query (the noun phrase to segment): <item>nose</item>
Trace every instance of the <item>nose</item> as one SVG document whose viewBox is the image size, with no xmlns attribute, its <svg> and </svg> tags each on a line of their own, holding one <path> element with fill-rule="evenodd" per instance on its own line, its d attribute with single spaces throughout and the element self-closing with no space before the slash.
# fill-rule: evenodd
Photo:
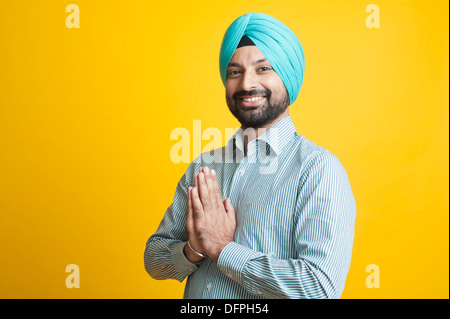
<svg viewBox="0 0 450 319">
<path fill-rule="evenodd" d="M 254 71 L 250 70 L 246 70 L 241 78 L 241 89 L 244 91 L 249 91 L 253 89 L 257 89 L 258 85 L 258 77 L 256 73 Z"/>
</svg>

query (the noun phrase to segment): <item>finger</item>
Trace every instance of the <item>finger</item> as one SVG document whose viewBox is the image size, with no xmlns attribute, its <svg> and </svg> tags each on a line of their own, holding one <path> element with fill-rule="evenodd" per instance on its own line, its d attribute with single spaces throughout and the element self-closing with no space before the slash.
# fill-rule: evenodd
<svg viewBox="0 0 450 319">
<path fill-rule="evenodd" d="M 203 171 L 204 173 L 206 183 L 210 200 L 212 207 L 218 207 L 221 202 L 222 202 L 220 198 L 220 200 L 221 201 L 217 202 L 217 195 L 215 192 L 213 176 L 212 177 L 211 170 L 207 167 L 205 167 Z"/>
<path fill-rule="evenodd" d="M 199 178 L 199 174 L 203 172 L 203 167 L 201 167 L 200 166 L 199 171 L 198 173 L 194 173 L 194 187 L 197 187 L 198 190 L 198 186 L 199 182 L 198 180 Z"/>
<path fill-rule="evenodd" d="M 211 173 L 213 181 L 213 192 L 214 192 L 216 196 L 216 200 L 220 203 L 223 203 L 222 194 L 221 196 L 220 185 L 219 187 L 217 176 L 215 170 L 211 170 Z"/>
<path fill-rule="evenodd" d="M 204 169 L 205 168 L 201 167 L 200 166 L 199 171 L 197 175 L 201 174 L 199 173 L 204 173 Z"/>
<path fill-rule="evenodd" d="M 193 216 L 192 203 L 191 195 L 192 187 L 188 187 L 188 194 L 187 207 L 186 226 L 188 232 L 192 230 L 193 230 L 193 219 L 192 221 Z"/>
<path fill-rule="evenodd" d="M 198 191 L 196 187 L 193 187 L 191 191 L 191 199 L 192 205 L 193 215 L 195 219 L 199 219 L 203 217 L 204 217 L 204 212 L 202 203 L 199 196 Z"/>
<path fill-rule="evenodd" d="M 203 206 L 205 212 L 209 210 L 211 206 L 209 193 L 208 188 L 206 184 L 205 175 L 204 173 L 199 173 L 198 180 L 198 189 L 199 197 Z"/>
</svg>

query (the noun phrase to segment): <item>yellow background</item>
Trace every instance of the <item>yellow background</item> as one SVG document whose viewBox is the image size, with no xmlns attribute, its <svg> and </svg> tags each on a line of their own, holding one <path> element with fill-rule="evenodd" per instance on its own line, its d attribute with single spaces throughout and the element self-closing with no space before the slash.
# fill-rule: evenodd
<svg viewBox="0 0 450 319">
<path fill-rule="evenodd" d="M 3 1 L 0 13 L 0 298 L 181 298 L 185 285 L 174 280 L 158 281 L 151 279 L 144 269 L 143 256 L 146 240 L 155 230 L 173 198 L 176 184 L 189 164 L 174 164 L 170 159 L 170 149 L 177 141 L 170 141 L 170 131 L 181 126 L 192 132 L 193 120 L 202 120 L 202 130 L 214 126 L 223 131 L 240 126 L 226 106 L 218 65 L 220 44 L 226 28 L 236 17 L 249 12 L 264 12 L 281 20 L 297 34 L 305 50 L 306 70 L 303 87 L 297 100 L 291 107 L 291 116 L 299 133 L 336 154 L 347 170 L 358 206 L 352 262 L 342 298 L 449 298 L 449 140 L 448 1 L 336 1 L 332 0 L 294 1 L 114 1 Z M 80 9 L 80 29 L 66 29 L 66 5 L 76 3 Z M 380 29 L 366 28 L 366 5 L 376 3 L 380 9 Z M 80 268 L 80 289 L 65 287 L 67 264 L 77 264 Z M 366 267 L 374 263 L 380 268 L 380 288 L 366 288 Z"/>
</svg>

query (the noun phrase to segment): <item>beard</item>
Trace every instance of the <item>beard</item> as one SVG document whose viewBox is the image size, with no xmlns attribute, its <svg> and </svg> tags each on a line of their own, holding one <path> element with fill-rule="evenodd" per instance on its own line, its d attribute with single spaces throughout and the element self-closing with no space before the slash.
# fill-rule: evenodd
<svg viewBox="0 0 450 319">
<path fill-rule="evenodd" d="M 232 96 L 226 95 L 226 101 L 229 109 L 233 115 L 234 115 L 244 128 L 261 128 L 272 122 L 284 112 L 289 105 L 289 97 L 286 90 L 277 94 L 272 94 L 272 91 L 268 90 L 253 90 L 249 91 L 242 91 L 234 93 Z M 241 96 L 251 96 L 254 95 L 264 95 L 266 99 L 264 104 L 252 107 L 243 107 L 238 103 Z"/>
</svg>

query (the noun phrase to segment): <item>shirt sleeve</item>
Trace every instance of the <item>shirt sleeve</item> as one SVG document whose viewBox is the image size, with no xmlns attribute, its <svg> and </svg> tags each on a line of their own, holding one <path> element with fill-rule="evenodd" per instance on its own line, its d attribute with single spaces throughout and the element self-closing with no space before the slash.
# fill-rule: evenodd
<svg viewBox="0 0 450 319">
<path fill-rule="evenodd" d="M 294 230 L 297 255 L 295 259 L 279 259 L 273 256 L 258 252 L 234 242 L 228 244 L 221 252 L 218 262 L 218 268 L 228 276 L 243 286 L 250 293 L 268 298 L 339 298 L 342 293 L 350 264 L 354 233 L 354 226 L 356 215 L 356 205 L 347 175 L 339 160 L 332 154 L 327 152 L 318 155 L 308 163 L 299 183 L 299 190 L 295 213 L 297 222 Z"/>
<path fill-rule="evenodd" d="M 157 230 L 147 241 L 144 256 L 144 262 L 145 268 L 152 278 L 159 280 L 168 279 L 175 279 L 181 282 L 198 268 L 199 263 L 193 263 L 188 260 L 183 251 L 185 245 L 187 241 L 187 234 L 185 225 L 186 221 L 187 194 L 188 188 L 192 183 L 193 172 L 195 168 L 196 160 L 188 168 L 186 173 L 182 177 L 177 185 L 173 202 L 168 208 Z"/>
</svg>

